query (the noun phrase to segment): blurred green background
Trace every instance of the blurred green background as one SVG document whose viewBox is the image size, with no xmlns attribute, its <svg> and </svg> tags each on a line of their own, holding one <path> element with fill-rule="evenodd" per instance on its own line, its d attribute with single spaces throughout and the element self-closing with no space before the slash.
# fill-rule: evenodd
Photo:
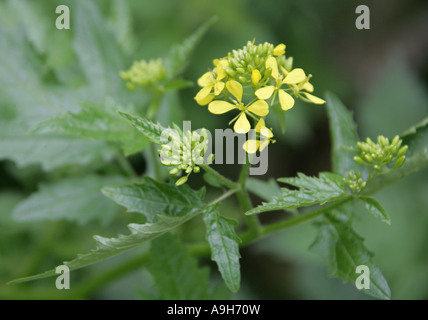
<svg viewBox="0 0 428 320">
<path fill-rule="evenodd" d="M 172 1 L 125 0 L 115 1 L 94 1 L 107 22 L 108 33 L 118 41 L 126 56 L 120 68 L 128 68 L 135 59 L 149 59 L 165 56 L 171 46 L 182 41 L 211 16 L 217 16 L 219 20 L 197 46 L 183 78 L 195 82 L 212 64 L 212 59 L 225 56 L 229 50 L 240 48 L 249 40 L 287 44 L 287 56 L 294 56 L 294 65 L 312 74 L 316 95 L 322 97 L 326 91 L 333 91 L 353 111 L 361 137 L 399 134 L 428 115 L 428 2 L 420 0 L 378 0 L 374 1 L 306 0 L 257 1 L 253 0 L 194 0 Z M 10 287 L 4 285 L 7 281 L 46 270 L 91 248 L 93 234 L 115 235 L 126 230 L 124 226 L 133 218 L 119 214 L 103 224 L 95 220 L 84 226 L 66 221 L 17 222 L 11 216 L 14 206 L 36 189 L 38 183 L 63 175 L 62 171 L 44 172 L 39 165 L 18 166 L 9 160 L 1 160 L 0 168 L 0 298 L 65 298 L 65 294 L 53 289 L 54 278 Z M 16 106 L 15 97 L 3 88 L 2 82 L 7 82 L 10 76 L 6 67 L 19 59 L 38 68 L 37 81 L 48 90 L 53 83 L 76 91 L 76 99 L 82 98 L 78 89 L 85 83 L 72 44 L 79 19 L 74 11 L 74 1 L 38 1 L 10 0 L 0 2 L 0 31 L 8 36 L 2 36 L 0 58 L 0 119 L 4 120 Z M 366 238 L 366 246 L 375 253 L 374 261 L 379 265 L 389 283 L 393 299 L 428 299 L 428 174 L 426 170 L 378 193 L 377 197 L 392 217 L 392 225 L 388 227 L 369 217 L 361 217 L 357 222 L 357 232 Z M 307 251 L 317 232 L 309 223 L 274 235 L 243 249 L 241 265 L 243 282 L 241 291 L 231 297 L 237 299 L 368 299 L 351 285 L 343 285 L 340 280 L 328 278 L 326 268 L 315 254 Z M 275 130 L 277 142 L 269 148 L 269 171 L 262 179 L 292 176 L 299 172 L 313 175 L 330 168 L 330 142 L 325 107 L 298 103 L 287 114 L 287 129 L 284 135 Z M 228 117 L 216 117 L 193 101 L 198 88 L 192 87 L 166 97 L 158 119 L 164 124 L 191 119 L 193 128 L 205 127 L 212 129 L 227 127 Z M 87 298 L 104 299 L 134 299 L 135 288 L 150 288 L 150 276 L 140 268 L 92 292 Z M 72 283 L 81 289 L 94 275 L 111 267 L 121 260 L 122 256 L 75 273 Z M 70 30 L 55 30 L 55 7 L 60 4 L 69 4 L 72 18 Z M 370 7 L 371 30 L 357 30 L 355 26 L 355 7 L 364 3 Z M 119 95 L 109 92 L 122 103 L 145 103 L 147 97 L 140 93 L 128 93 Z M 30 108 L 34 92 L 27 91 L 25 84 L 16 84 L 16 90 L 26 97 Z M 236 176 L 236 166 L 215 166 L 219 171 L 231 176 Z M 146 166 L 140 157 L 133 157 L 133 164 L 142 172 Z M 200 187 L 204 181 L 194 175 L 190 185 Z M 95 91 L 92 100 L 103 100 L 103 94 Z M 106 42 L 104 56 L 114 55 Z M 225 210 L 234 210 L 234 203 L 225 204 Z M 264 217 L 267 222 L 278 217 Z M 253 197 L 254 204 L 261 200 Z M 117 91 L 126 92 L 124 87 Z"/>
</svg>

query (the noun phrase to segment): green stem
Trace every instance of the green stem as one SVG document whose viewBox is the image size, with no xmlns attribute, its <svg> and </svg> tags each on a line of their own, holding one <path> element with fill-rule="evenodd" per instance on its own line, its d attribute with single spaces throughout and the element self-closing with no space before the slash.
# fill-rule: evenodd
<svg viewBox="0 0 428 320">
<path fill-rule="evenodd" d="M 253 208 L 249 194 L 246 188 L 246 183 L 249 171 L 250 165 L 251 165 L 247 154 L 246 163 L 242 165 L 240 175 L 238 181 L 239 186 L 240 184 L 240 190 L 237 194 L 237 197 L 240 207 L 244 214 Z M 257 216 L 253 215 L 254 216 L 249 216 L 245 215 L 245 220 L 249 229 L 249 232 L 257 237 L 259 235 L 261 230 L 259 221 Z"/>
<path fill-rule="evenodd" d="M 207 205 L 207 206 L 211 206 L 216 204 L 220 202 L 229 197 L 240 190 L 241 189 L 232 189 L 230 190 L 214 200 Z"/>
<path fill-rule="evenodd" d="M 147 118 L 152 121 L 154 120 L 159 109 L 163 96 L 164 92 L 159 89 L 155 89 L 152 94 L 152 100 L 147 112 Z M 154 176 L 158 180 L 162 180 L 162 174 L 160 165 L 155 143 L 151 143 L 148 152 L 148 156 L 150 160 Z"/>
<path fill-rule="evenodd" d="M 320 207 L 308 213 L 298 216 L 294 218 L 288 219 L 272 224 L 262 227 L 262 235 L 265 235 L 281 230 L 298 225 L 311 220 L 318 217 L 323 214 L 344 204 L 354 199 L 352 196 L 350 196 L 343 199 L 333 203 L 329 205 Z"/>
<path fill-rule="evenodd" d="M 226 187 L 230 189 L 238 189 L 241 187 L 240 184 L 234 182 L 222 175 L 218 172 L 212 168 L 208 165 L 204 164 L 199 165 L 209 174 L 213 176 L 215 178 L 222 184 Z"/>
</svg>

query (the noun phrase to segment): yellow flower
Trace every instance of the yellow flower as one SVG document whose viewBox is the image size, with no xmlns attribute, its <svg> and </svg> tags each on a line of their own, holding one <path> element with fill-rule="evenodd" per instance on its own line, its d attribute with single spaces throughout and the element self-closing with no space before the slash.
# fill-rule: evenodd
<svg viewBox="0 0 428 320">
<path fill-rule="evenodd" d="M 252 71 L 252 83 L 256 86 L 262 77 L 259 70 L 256 69 Z"/>
<path fill-rule="evenodd" d="M 226 60 L 214 60 L 216 70 L 207 72 L 198 79 L 198 85 L 203 88 L 197 93 L 194 99 L 201 105 L 205 105 L 209 103 L 213 100 L 215 96 L 219 95 L 223 90 L 226 84 L 222 81 L 228 74 L 224 71 L 223 67 L 229 65 Z M 214 92 L 212 93 L 213 88 Z"/>
<path fill-rule="evenodd" d="M 291 85 L 300 83 L 306 80 L 306 76 L 303 70 L 299 68 L 293 69 L 291 72 L 287 73 L 284 68 L 281 68 L 284 75 L 279 74 L 277 60 L 273 57 L 269 57 L 266 61 L 265 65 L 267 69 L 271 69 L 271 75 L 276 81 L 276 85 L 267 86 L 259 89 L 254 94 L 260 99 L 264 100 L 268 99 L 276 92 L 278 93 L 279 101 L 282 109 L 287 110 L 291 109 L 294 105 L 295 102 L 292 96 L 280 87 L 284 84 Z"/>
<path fill-rule="evenodd" d="M 251 127 L 250 123 L 247 118 L 247 114 L 250 116 L 255 118 L 254 114 L 258 116 L 262 117 L 266 116 L 269 112 L 269 107 L 267 103 L 263 100 L 258 100 L 246 106 L 242 103 L 243 89 L 242 85 L 238 82 L 234 80 L 229 80 L 231 81 L 226 82 L 226 87 L 228 91 L 232 94 L 235 99 L 232 98 L 233 104 L 226 101 L 220 101 L 216 100 L 209 103 L 208 109 L 211 113 L 216 114 L 221 114 L 226 113 L 234 109 L 238 109 L 240 112 L 231 122 L 231 123 L 236 120 L 234 127 L 234 131 L 238 133 L 247 133 Z"/>
<path fill-rule="evenodd" d="M 277 56 L 281 56 L 281 55 L 285 54 L 286 45 L 281 43 L 282 44 L 277 45 L 274 49 L 273 51 L 273 55 Z"/>
<path fill-rule="evenodd" d="M 298 84 L 293 84 L 292 87 L 294 93 L 297 94 L 302 94 L 307 98 L 303 100 L 316 104 L 324 104 L 325 100 L 322 99 L 311 94 L 314 90 L 314 89 L 313 85 L 309 82 L 309 80 L 312 76 L 311 74 L 307 76 L 305 80 Z M 306 91 L 301 91 L 304 90 Z"/>
<path fill-rule="evenodd" d="M 245 142 L 243 146 L 243 148 L 246 152 L 251 154 L 257 152 L 258 149 L 261 153 L 265 148 L 271 141 L 274 142 L 272 139 L 273 135 L 272 131 L 265 126 L 265 122 L 263 118 L 261 119 L 260 119 L 255 128 L 256 133 L 259 133 L 259 140 L 255 139 L 251 139 Z"/>
</svg>

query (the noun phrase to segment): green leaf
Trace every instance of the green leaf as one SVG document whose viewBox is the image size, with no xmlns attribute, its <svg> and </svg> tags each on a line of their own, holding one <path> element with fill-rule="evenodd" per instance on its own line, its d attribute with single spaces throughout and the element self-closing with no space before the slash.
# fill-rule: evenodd
<svg viewBox="0 0 428 320">
<path fill-rule="evenodd" d="M 154 279 L 154 285 L 158 292 L 157 299 L 168 300 L 197 300 L 212 299 L 216 297 L 215 292 L 210 290 L 209 281 L 209 270 L 207 267 L 199 268 L 197 259 L 190 256 L 185 247 L 180 243 L 178 239 L 170 234 L 167 234 L 153 241 L 150 253 L 150 262 L 148 268 Z"/>
<path fill-rule="evenodd" d="M 386 211 L 378 201 L 373 198 L 369 197 L 360 197 L 360 199 L 364 202 L 367 209 L 375 218 L 379 219 L 389 225 L 391 224 L 391 220 L 389 216 L 386 212 Z"/>
<path fill-rule="evenodd" d="M 107 99 L 105 103 L 101 104 L 87 102 L 82 104 L 82 110 L 78 113 L 67 113 L 64 115 L 59 115 L 38 124 L 32 133 L 57 133 L 64 134 L 79 138 L 89 138 L 103 141 L 119 143 L 124 151 L 125 155 L 135 154 L 148 146 L 148 140 L 143 136 L 123 119 L 116 112 L 119 107 L 112 99 Z"/>
<path fill-rule="evenodd" d="M 70 165 L 96 165 L 98 166 L 111 160 L 116 152 L 115 148 L 107 145 L 104 142 L 78 139 L 71 137 L 60 135 L 43 135 L 31 136 L 26 134 L 22 129 L 25 125 L 18 121 L 0 121 L 0 159 L 9 159 L 15 161 L 16 164 L 21 167 L 33 164 L 41 164 L 42 168 L 47 171 Z"/>
<path fill-rule="evenodd" d="M 211 257 L 213 261 L 216 261 L 220 272 L 227 286 L 232 292 L 236 292 L 239 290 L 241 277 L 240 272 L 240 265 L 239 260 L 240 256 L 239 249 L 239 244 L 240 240 L 235 231 L 234 227 L 236 221 L 228 219 L 219 215 L 217 208 L 210 208 L 204 212 L 204 220 L 207 231 L 207 239 L 211 248 Z"/>
<path fill-rule="evenodd" d="M 101 100 L 108 94 L 116 97 L 117 92 L 125 92 L 125 87 L 119 75 L 119 71 L 126 69 L 125 57 L 112 31 L 103 17 L 95 3 L 94 2 L 75 2 L 70 11 L 73 14 L 72 19 L 74 34 L 73 45 L 81 67 L 91 88 L 90 89 L 92 96 L 91 100 Z"/>
<path fill-rule="evenodd" d="M 265 203 L 245 213 L 249 215 L 269 211 L 303 207 L 318 204 L 325 204 L 325 203 L 342 199 L 348 196 L 348 192 L 343 182 L 342 176 L 331 173 L 320 173 L 319 178 L 315 177 L 310 177 L 303 174 L 299 173 L 297 178 L 279 178 L 278 181 L 286 183 L 299 188 L 299 190 L 292 190 L 285 188 L 281 188 L 281 195 L 273 197 L 273 200 Z"/>
<path fill-rule="evenodd" d="M 258 179 L 249 177 L 247 180 L 246 186 L 249 191 L 262 199 L 266 201 L 270 201 L 274 198 L 272 197 L 277 197 L 281 196 L 281 189 L 277 182 L 272 178 L 266 181 L 265 181 Z"/>
<path fill-rule="evenodd" d="M 129 224 L 128 227 L 131 233 L 127 235 L 120 235 L 116 238 L 107 238 L 95 235 L 96 248 L 85 254 L 81 254 L 75 259 L 71 261 L 65 261 L 63 264 L 67 266 L 72 270 L 78 269 L 104 260 L 134 248 L 144 243 L 152 240 L 176 228 L 182 224 L 193 218 L 196 214 L 179 217 L 170 217 L 162 215 L 158 215 L 156 223 L 136 224 Z M 17 279 L 10 282 L 10 284 L 40 279 L 56 275 L 55 269 L 33 276 Z"/>
<path fill-rule="evenodd" d="M 182 72 L 186 68 L 190 61 L 191 54 L 199 41 L 211 26 L 214 22 L 215 23 L 219 18 L 213 17 L 200 26 L 197 30 L 180 44 L 173 47 L 170 52 L 168 56 L 166 66 L 168 75 L 168 79 L 173 79 Z"/>
<path fill-rule="evenodd" d="M 356 273 L 357 266 L 364 265 L 368 267 L 370 272 L 370 289 L 362 289 L 363 292 L 381 299 L 391 299 L 391 292 L 386 280 L 378 267 L 372 260 L 373 254 L 364 246 L 363 239 L 353 230 L 349 224 L 340 221 L 331 216 L 325 218 L 324 222 L 319 224 L 319 233 L 314 243 L 312 244 L 311 249 L 319 254 L 327 264 L 330 276 L 340 278 L 345 282 L 349 282 L 354 284 L 360 274 Z"/>
<path fill-rule="evenodd" d="M 150 222 L 154 222 L 159 212 L 170 217 L 177 217 L 194 214 L 204 208 L 204 204 L 203 200 L 205 193 L 205 189 L 201 189 L 197 191 L 192 190 L 188 185 L 177 187 L 174 183 L 168 184 L 159 182 L 148 177 L 144 177 L 142 182 L 138 183 L 105 187 L 102 191 L 104 195 L 110 198 L 119 204 L 127 208 L 128 212 L 134 212 L 143 214 Z"/>
<path fill-rule="evenodd" d="M 359 140 L 358 135 L 352 114 L 334 94 L 328 93 L 326 98 L 328 115 L 329 119 L 330 132 L 332 143 L 332 163 L 334 172 L 343 175 L 349 172 L 354 167 L 358 168 L 358 166 L 353 159 L 354 154 L 345 148 L 343 147 L 354 147 Z"/>
<path fill-rule="evenodd" d="M 121 181 L 120 177 L 106 177 L 92 175 L 83 177 L 72 177 L 66 178 L 57 182 L 46 184 L 41 184 L 38 190 L 29 197 L 19 203 L 13 212 L 14 219 L 24 221 L 51 220 L 64 219 L 77 222 L 83 225 L 93 219 L 97 219 L 105 223 L 109 222 L 114 214 L 119 211 L 120 207 L 108 200 L 102 195 L 101 190 L 103 186 Z"/>
<path fill-rule="evenodd" d="M 143 134 L 151 141 L 155 143 L 160 145 L 164 143 L 161 139 L 162 133 L 167 129 L 163 127 L 158 123 L 156 124 L 149 120 L 137 116 L 133 116 L 123 112 L 119 112 L 120 115 L 126 119 L 139 131 Z"/>
<path fill-rule="evenodd" d="M 419 153 L 424 150 L 428 150 L 428 118 L 426 118 L 416 125 L 412 127 L 407 130 L 400 136 L 403 141 L 403 145 L 407 145 L 409 148 L 406 154 L 406 157 L 411 157 L 411 156 Z"/>
<path fill-rule="evenodd" d="M 125 185 L 125 189 L 106 188 L 102 191 L 115 199 L 114 200 L 129 208 L 135 208 L 143 213 L 145 209 L 154 210 L 146 214 L 151 221 L 144 224 L 138 224 L 132 223 L 128 225 L 130 232 L 128 235 L 120 235 L 116 238 L 107 238 L 99 236 L 94 236 L 97 247 L 86 254 L 79 255 L 76 259 L 64 263 L 72 270 L 88 266 L 114 256 L 128 250 L 136 247 L 178 227 L 208 208 L 201 202 L 205 192 L 204 189 L 197 191 L 193 191 L 187 186 L 177 187 L 171 184 L 167 184 L 155 181 L 146 177 L 139 188 L 137 184 L 135 190 L 131 184 L 132 194 L 127 193 L 128 189 Z M 11 282 L 14 283 L 39 279 L 55 275 L 55 270 L 51 270 L 38 275 L 18 279 Z M 147 198 L 149 194 L 154 198 L 151 199 Z M 151 203 L 146 204 L 142 204 L 146 201 Z M 162 200 L 166 203 L 158 202 Z M 157 192 L 156 196 L 153 192 Z"/>
</svg>

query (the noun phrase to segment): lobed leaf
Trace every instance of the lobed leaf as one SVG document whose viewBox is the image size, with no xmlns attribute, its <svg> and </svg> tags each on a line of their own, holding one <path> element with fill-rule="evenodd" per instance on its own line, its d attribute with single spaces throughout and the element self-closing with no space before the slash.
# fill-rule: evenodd
<svg viewBox="0 0 428 320">
<path fill-rule="evenodd" d="M 103 194 L 128 210 L 128 212 L 134 212 L 143 214 L 150 222 L 154 222 L 158 213 L 172 217 L 178 217 L 196 213 L 205 207 L 203 200 L 205 193 L 205 189 L 201 189 L 197 191 L 192 190 L 188 185 L 178 187 L 174 184 L 168 184 L 160 182 L 146 176 L 142 182 L 137 183 L 106 187 L 102 189 Z"/>
<path fill-rule="evenodd" d="M 144 135 L 151 141 L 159 145 L 160 145 L 166 142 L 161 139 L 163 132 L 168 129 L 162 127 L 158 122 L 157 124 L 147 119 L 136 116 L 133 116 L 123 112 L 119 112 L 120 115 L 126 119 L 139 131 Z"/>
<path fill-rule="evenodd" d="M 364 245 L 363 240 L 352 228 L 347 222 L 340 221 L 331 215 L 328 215 L 323 222 L 318 225 L 319 229 L 319 233 L 314 243 L 312 244 L 311 249 L 319 254 L 323 259 L 327 265 L 331 277 L 336 277 L 340 278 L 345 282 L 355 283 L 359 275 L 356 271 L 357 266 L 363 265 L 368 267 L 370 272 L 370 289 L 361 289 L 366 293 L 380 299 L 391 299 L 391 292 L 386 280 L 378 267 L 373 261 L 373 255 Z"/>
<path fill-rule="evenodd" d="M 120 177 L 105 177 L 93 175 L 82 177 L 70 177 L 53 183 L 41 184 L 38 190 L 22 201 L 14 208 L 13 215 L 15 219 L 23 221 L 52 220 L 64 219 L 77 222 L 81 224 L 85 224 L 91 220 L 97 219 L 105 223 L 111 220 L 113 214 L 119 211 L 120 207 L 110 201 L 103 196 L 100 189 L 107 184 L 116 183 L 122 180 Z"/>
<path fill-rule="evenodd" d="M 173 79 L 183 71 L 187 66 L 190 60 L 190 57 L 193 51 L 197 44 L 210 27 L 214 23 L 218 20 L 216 17 L 213 17 L 200 26 L 197 30 L 180 44 L 173 47 L 169 53 L 167 60 L 166 66 L 169 79 Z"/>
<path fill-rule="evenodd" d="M 273 197 L 271 201 L 263 203 L 263 204 L 245 213 L 249 215 L 269 211 L 303 207 L 318 204 L 325 204 L 325 203 L 342 199 L 348 196 L 348 192 L 344 184 L 341 176 L 331 173 L 320 173 L 319 177 L 310 177 L 303 174 L 299 173 L 297 178 L 279 178 L 278 181 L 286 183 L 299 188 L 298 190 L 293 190 L 285 188 L 281 188 L 281 195 Z"/>
</svg>

